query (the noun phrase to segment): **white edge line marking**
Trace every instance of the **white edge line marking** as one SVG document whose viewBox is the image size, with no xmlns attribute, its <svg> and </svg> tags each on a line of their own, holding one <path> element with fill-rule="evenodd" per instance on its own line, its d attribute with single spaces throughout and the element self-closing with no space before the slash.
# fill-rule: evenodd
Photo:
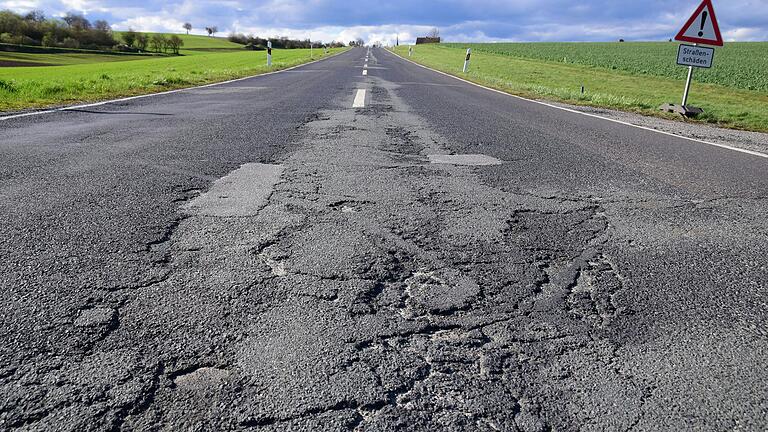
<svg viewBox="0 0 768 432">
<path fill-rule="evenodd" d="M 0 121 L 46 114 L 75 110 L 100 106 L 110 104 L 151 97 L 172 94 L 186 91 L 204 88 L 222 85 L 285 72 L 329 59 L 347 52 L 345 51 L 307 63 L 303 63 L 292 67 L 276 71 L 239 78 L 226 81 L 207 84 L 199 86 L 176 89 L 157 93 L 153 93 L 103 101 L 88 104 L 78 105 L 46 110 L 37 111 L 0 117 Z"/>
<path fill-rule="evenodd" d="M 364 108 L 365 106 L 366 89 L 358 89 L 356 93 L 356 95 L 353 102 L 353 108 Z"/>
<path fill-rule="evenodd" d="M 738 148 L 724 144 L 715 143 L 688 137 L 660 130 L 655 129 L 597 115 L 559 106 L 544 102 L 523 97 L 485 86 L 420 64 L 408 59 L 393 53 L 388 50 L 384 50 L 400 59 L 411 63 L 415 65 L 428 70 L 490 91 L 508 96 L 529 102 L 568 112 L 582 115 L 632 127 L 665 135 L 707 145 L 721 148 L 768 159 L 768 154 L 750 150 Z"/>
</svg>

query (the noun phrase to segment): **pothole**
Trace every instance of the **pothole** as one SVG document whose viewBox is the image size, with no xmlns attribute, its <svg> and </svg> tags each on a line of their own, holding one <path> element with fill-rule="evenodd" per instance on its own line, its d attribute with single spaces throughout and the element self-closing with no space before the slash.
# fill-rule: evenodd
<svg viewBox="0 0 768 432">
<path fill-rule="evenodd" d="M 434 154 L 429 156 L 428 154 L 429 162 L 435 164 L 444 164 L 466 166 L 481 166 L 500 165 L 504 162 L 496 158 L 490 156 L 479 154 L 444 155 L 438 155 Z"/>
</svg>

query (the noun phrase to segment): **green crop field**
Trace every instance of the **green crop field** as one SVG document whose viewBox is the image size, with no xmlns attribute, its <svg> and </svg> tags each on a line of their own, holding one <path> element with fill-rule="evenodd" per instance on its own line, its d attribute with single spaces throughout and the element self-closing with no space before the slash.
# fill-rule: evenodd
<svg viewBox="0 0 768 432">
<path fill-rule="evenodd" d="M 634 42 L 630 43 L 508 43 L 486 44 L 446 44 L 447 48 L 471 48 L 476 52 L 499 54 L 519 58 L 525 58 L 583 65 L 622 71 L 634 74 L 661 76 L 685 80 L 687 69 L 676 65 L 678 43 Z M 696 70 L 696 79 L 700 82 L 716 84 L 748 90 L 768 91 L 768 41 L 754 43 L 728 43 L 724 47 L 716 49 L 715 60 L 715 68 Z"/>
<path fill-rule="evenodd" d="M 496 44 L 456 44 L 422 45 L 415 47 L 412 60 L 445 72 L 517 95 L 599 107 L 604 107 L 674 118 L 671 114 L 660 113 L 657 108 L 664 103 L 680 103 L 687 69 L 676 65 L 677 43 L 500 43 Z M 768 51 L 768 43 L 732 43 L 716 51 L 713 69 L 708 71 L 696 69 L 689 104 L 705 108 L 705 113 L 697 120 L 729 127 L 768 132 L 768 59 L 764 53 Z M 465 52 L 468 47 L 473 48 L 471 67 L 467 75 L 461 72 Z M 399 55 L 408 57 L 408 46 L 400 46 L 394 50 Z M 583 85 L 586 92 L 580 93 Z"/>
<path fill-rule="evenodd" d="M 63 66 L 37 67 L 0 67 L 0 111 L 8 111 L 68 104 L 150 93 L 232 79 L 282 69 L 310 61 L 310 50 L 273 50 L 273 68 L 266 68 L 266 51 L 245 51 L 202 52 L 189 56 L 147 57 L 143 60 L 124 62 L 111 61 Z M 314 60 L 323 56 L 322 50 L 314 50 Z M 330 55 L 343 49 L 332 49 Z M 101 60 L 102 55 L 93 55 Z"/>
</svg>

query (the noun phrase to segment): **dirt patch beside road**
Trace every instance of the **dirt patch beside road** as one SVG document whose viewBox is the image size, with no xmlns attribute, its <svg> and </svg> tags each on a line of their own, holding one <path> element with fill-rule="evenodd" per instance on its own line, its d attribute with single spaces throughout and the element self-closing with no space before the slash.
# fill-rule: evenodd
<svg viewBox="0 0 768 432">
<path fill-rule="evenodd" d="M 24 62 L 8 60 L 0 60 L 0 67 L 33 67 L 52 66 L 56 65 L 44 63 L 40 63 Z"/>
</svg>

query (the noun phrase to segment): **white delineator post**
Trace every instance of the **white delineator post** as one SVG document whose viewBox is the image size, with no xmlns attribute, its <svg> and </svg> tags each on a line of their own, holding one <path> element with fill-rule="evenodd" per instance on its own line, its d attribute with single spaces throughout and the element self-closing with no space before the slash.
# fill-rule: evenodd
<svg viewBox="0 0 768 432">
<path fill-rule="evenodd" d="M 468 48 L 467 51 L 465 60 L 463 68 L 463 73 L 467 73 L 468 69 L 469 69 L 471 54 L 471 48 Z"/>
<path fill-rule="evenodd" d="M 409 46 L 409 57 L 412 57 L 413 50 L 413 46 Z"/>
<path fill-rule="evenodd" d="M 272 45 L 271 41 L 268 41 L 267 46 L 267 66 L 270 67 L 272 66 Z"/>
</svg>

